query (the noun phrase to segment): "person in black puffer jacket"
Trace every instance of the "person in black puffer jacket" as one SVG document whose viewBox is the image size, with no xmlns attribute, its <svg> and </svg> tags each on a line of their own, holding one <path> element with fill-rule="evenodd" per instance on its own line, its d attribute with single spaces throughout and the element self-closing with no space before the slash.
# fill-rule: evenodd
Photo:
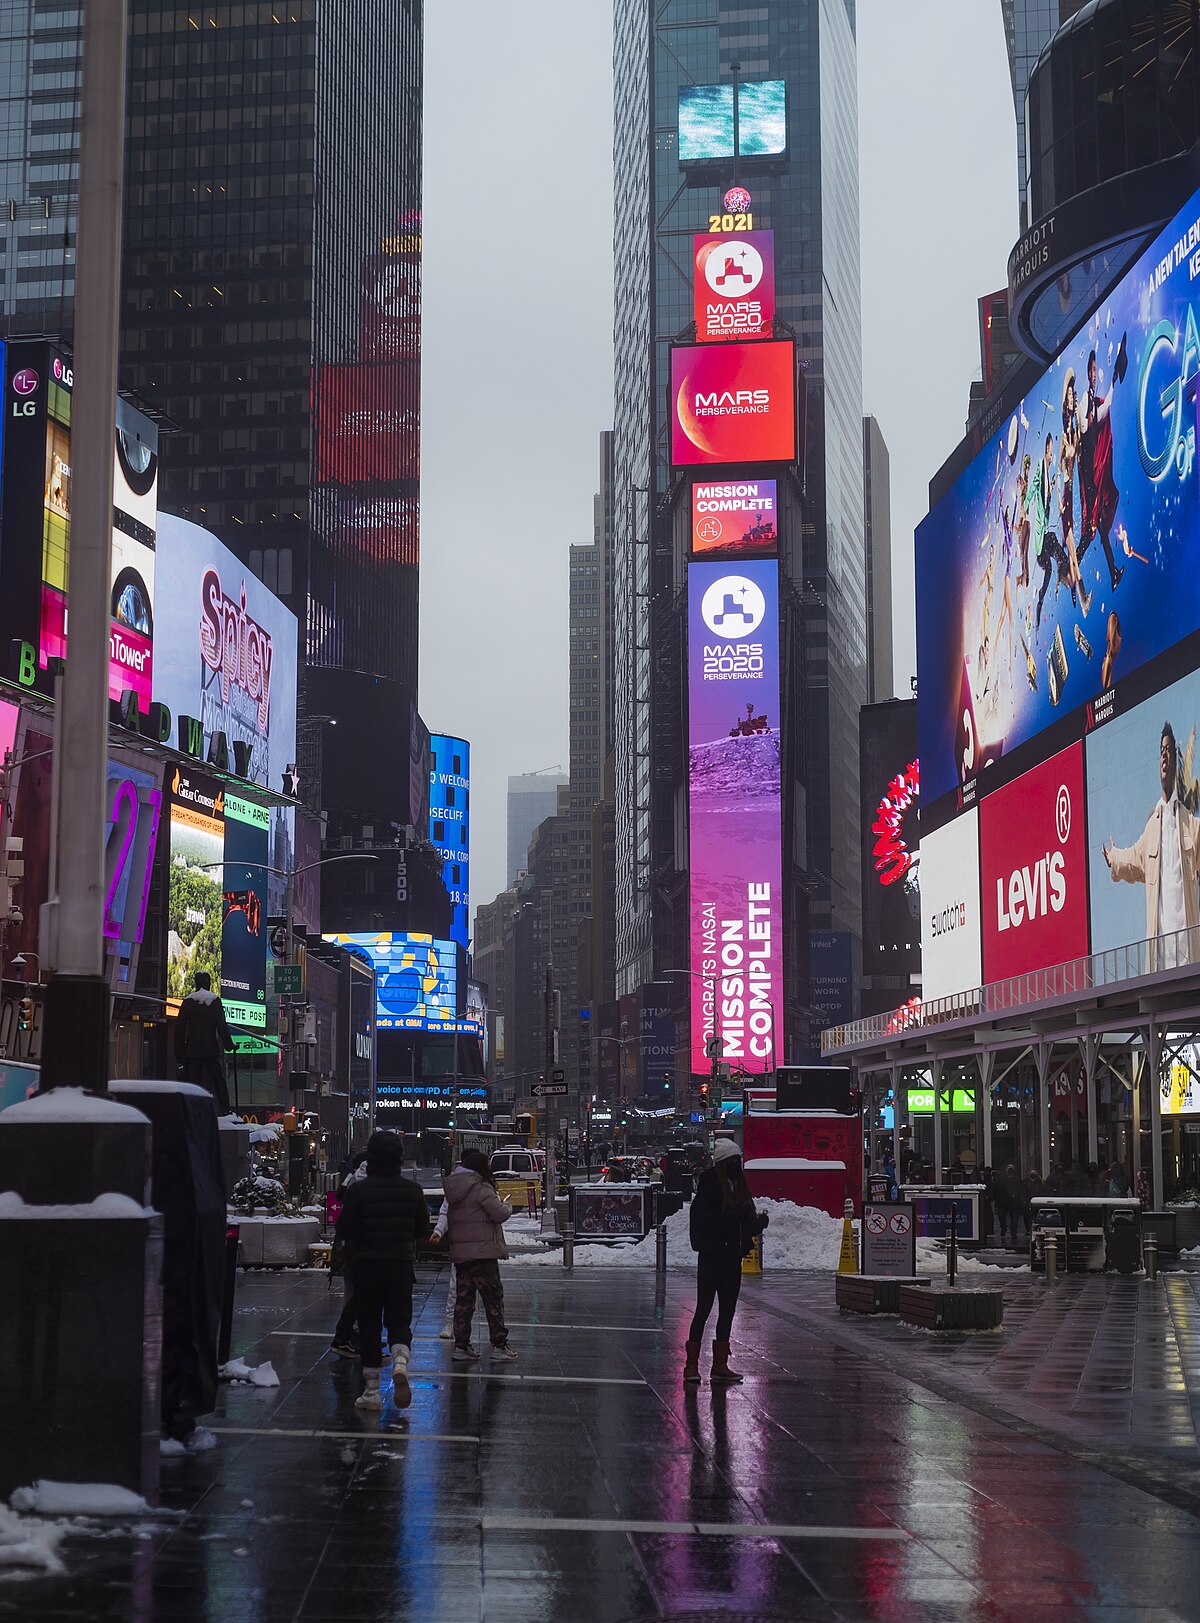
<svg viewBox="0 0 1200 1623">
<path fill-rule="evenodd" d="M 365 1389 L 355 1403 L 359 1408 L 380 1409 L 381 1328 L 386 1324 L 393 1365 L 393 1395 L 397 1407 L 405 1407 L 412 1400 L 407 1370 L 410 1353 L 414 1271 L 417 1244 L 429 1234 L 431 1223 L 424 1193 L 417 1183 L 403 1177 L 403 1143 L 395 1133 L 374 1132 L 367 1144 L 367 1177 L 348 1188 L 337 1225 L 337 1237 L 345 1243 L 359 1323 Z"/>
<path fill-rule="evenodd" d="M 768 1215 L 756 1212 L 743 1171 L 740 1150 L 731 1140 L 719 1139 L 712 1150 L 712 1166 L 701 1175 L 690 1211 L 690 1241 L 698 1256 L 697 1279 L 697 1303 L 686 1346 L 685 1383 L 701 1380 L 698 1364 L 702 1337 L 715 1300 L 718 1304 L 711 1376 L 712 1382 L 740 1382 L 744 1377 L 729 1368 L 729 1338 L 740 1289 L 742 1259 L 751 1249 L 754 1239 L 768 1226 Z"/>
</svg>

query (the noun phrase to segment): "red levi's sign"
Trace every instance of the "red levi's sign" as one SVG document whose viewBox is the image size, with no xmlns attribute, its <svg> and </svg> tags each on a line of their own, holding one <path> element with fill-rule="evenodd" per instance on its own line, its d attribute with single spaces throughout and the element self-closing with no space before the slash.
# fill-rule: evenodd
<svg viewBox="0 0 1200 1623">
<path fill-rule="evenodd" d="M 1085 956 L 1089 950 L 1084 782 L 1082 744 L 1076 744 L 988 796 L 979 804 L 984 978 L 988 983 Z"/>
</svg>

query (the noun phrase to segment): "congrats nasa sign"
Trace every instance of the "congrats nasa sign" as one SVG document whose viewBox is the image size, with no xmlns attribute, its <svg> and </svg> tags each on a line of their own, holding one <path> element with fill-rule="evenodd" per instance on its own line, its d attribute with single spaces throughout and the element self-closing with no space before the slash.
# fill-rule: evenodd
<svg viewBox="0 0 1200 1623">
<path fill-rule="evenodd" d="M 772 335 L 775 309 L 773 231 L 758 231 L 733 234 L 701 235 L 694 236 L 694 310 L 697 342 L 706 343 L 768 337 Z"/>
</svg>

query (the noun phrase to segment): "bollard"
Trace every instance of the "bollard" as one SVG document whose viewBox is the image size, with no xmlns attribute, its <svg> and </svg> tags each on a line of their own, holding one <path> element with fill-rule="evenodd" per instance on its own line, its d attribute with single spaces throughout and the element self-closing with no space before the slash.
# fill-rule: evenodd
<svg viewBox="0 0 1200 1623">
<path fill-rule="evenodd" d="M 948 1257 L 948 1284 L 953 1288 L 956 1282 L 957 1264 L 957 1201 L 951 1200 L 951 1206 Z"/>
<path fill-rule="evenodd" d="M 1043 1243 L 1046 1279 L 1049 1285 L 1055 1284 L 1057 1279 L 1058 1245 L 1057 1235 L 1053 1233 L 1046 1233 Z"/>
<path fill-rule="evenodd" d="M 565 1224 L 562 1232 L 563 1242 L 563 1266 L 566 1271 L 573 1271 L 574 1226 Z"/>
<path fill-rule="evenodd" d="M 664 1223 L 658 1223 L 656 1230 L 656 1273 L 663 1276 L 666 1272 L 667 1266 L 667 1233 Z"/>
<path fill-rule="evenodd" d="M 1143 1238 L 1143 1257 L 1146 1280 L 1150 1282 L 1156 1282 L 1158 1274 L 1158 1242 L 1157 1235 L 1153 1232 L 1147 1232 Z"/>
</svg>

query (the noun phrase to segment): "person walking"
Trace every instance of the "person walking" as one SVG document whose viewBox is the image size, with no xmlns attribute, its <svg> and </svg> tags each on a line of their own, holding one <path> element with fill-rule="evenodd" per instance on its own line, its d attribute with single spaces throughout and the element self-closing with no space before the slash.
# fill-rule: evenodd
<svg viewBox="0 0 1200 1623">
<path fill-rule="evenodd" d="M 755 1237 L 766 1229 L 769 1216 L 756 1212 L 743 1171 L 740 1149 L 729 1139 L 718 1139 L 712 1151 L 712 1165 L 701 1174 L 690 1210 L 690 1241 L 697 1254 L 697 1302 L 686 1345 L 685 1382 L 700 1381 L 699 1358 L 703 1334 L 715 1300 L 719 1307 L 712 1352 L 711 1380 L 715 1383 L 742 1382 L 743 1376 L 729 1367 L 730 1335 L 741 1284 L 741 1260 L 750 1251 Z"/>
<path fill-rule="evenodd" d="M 515 1360 L 517 1351 L 509 1346 L 503 1307 L 503 1292 L 498 1261 L 509 1255 L 502 1227 L 513 1216 L 513 1207 L 497 1195 L 485 1153 L 470 1147 L 462 1152 L 460 1164 L 444 1181 L 448 1220 L 446 1232 L 450 1256 L 456 1271 L 456 1291 L 451 1358 L 456 1361 L 477 1361 L 479 1350 L 471 1344 L 470 1336 L 477 1295 L 481 1298 L 488 1323 L 493 1356 Z"/>
<path fill-rule="evenodd" d="M 219 1117 L 229 1115 L 230 1107 L 225 1076 L 224 1054 L 234 1052 L 234 1043 L 227 1025 L 221 1000 L 211 989 L 211 977 L 207 971 L 198 971 L 194 978 L 194 989 L 182 1000 L 174 1034 L 174 1054 L 183 1080 L 203 1087 L 213 1095 Z"/>
<path fill-rule="evenodd" d="M 386 1323 L 393 1368 L 393 1398 L 397 1407 L 406 1407 L 412 1398 L 407 1372 L 412 1338 L 411 1324 L 416 1247 L 430 1232 L 430 1221 L 424 1193 L 418 1184 L 403 1176 L 403 1142 L 395 1133 L 375 1131 L 367 1143 L 367 1178 L 348 1187 L 337 1225 L 337 1237 L 345 1242 L 359 1324 L 364 1388 L 355 1406 L 379 1411 L 382 1407 L 380 1384 L 382 1330 Z"/>
<path fill-rule="evenodd" d="M 331 1259 L 331 1272 L 340 1272 L 343 1279 L 343 1306 L 332 1338 L 331 1349 L 336 1355 L 348 1359 L 359 1359 L 361 1348 L 357 1325 L 357 1304 L 355 1299 L 352 1274 L 347 1264 L 345 1244 L 335 1231 L 335 1242 Z M 367 1156 L 364 1150 L 351 1159 L 339 1190 L 339 1197 L 343 1202 L 349 1189 L 367 1176 Z"/>
<path fill-rule="evenodd" d="M 993 1179 L 991 1197 L 999 1222 L 1000 1246 L 1004 1246 L 1010 1235 L 1013 1246 L 1017 1244 L 1017 1223 L 1026 1199 L 1026 1192 L 1013 1164 L 1009 1163 L 1005 1167 L 1002 1175 Z"/>
</svg>

